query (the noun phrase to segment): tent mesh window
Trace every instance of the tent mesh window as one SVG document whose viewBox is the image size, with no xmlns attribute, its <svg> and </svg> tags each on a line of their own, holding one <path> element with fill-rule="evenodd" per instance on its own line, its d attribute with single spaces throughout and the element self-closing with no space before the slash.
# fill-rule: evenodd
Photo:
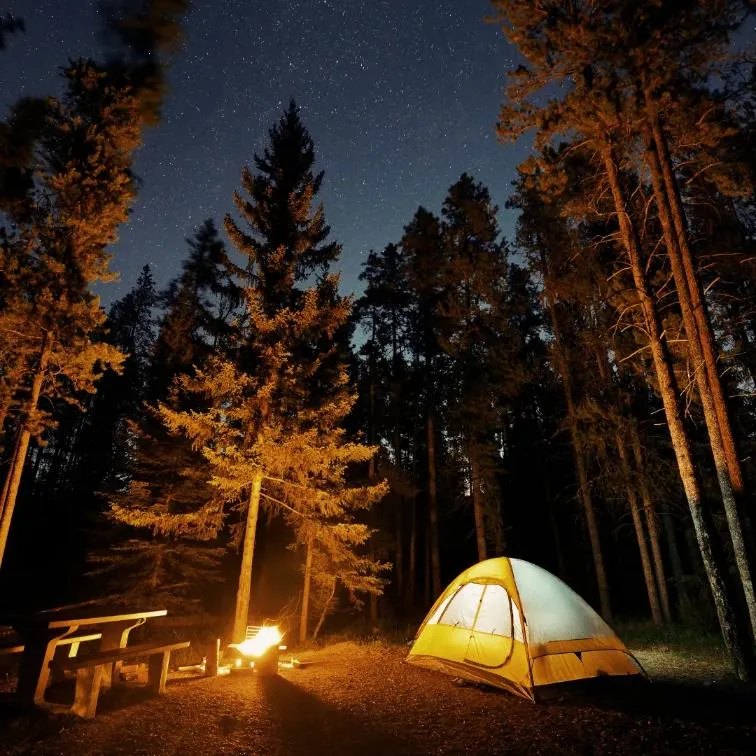
<svg viewBox="0 0 756 756">
<path fill-rule="evenodd" d="M 485 586 L 477 583 L 467 583 L 453 597 L 439 618 L 438 623 L 471 629 L 474 622 Z"/>
</svg>

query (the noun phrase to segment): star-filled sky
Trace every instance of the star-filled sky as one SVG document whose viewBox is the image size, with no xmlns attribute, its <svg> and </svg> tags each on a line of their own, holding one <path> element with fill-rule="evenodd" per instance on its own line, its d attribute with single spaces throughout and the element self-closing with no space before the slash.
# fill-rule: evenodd
<svg viewBox="0 0 756 756">
<path fill-rule="evenodd" d="M 359 291 L 358 275 L 367 251 L 397 240 L 419 204 L 438 212 L 448 187 L 466 170 L 488 186 L 496 203 L 503 207 L 522 150 L 497 144 L 495 126 L 506 71 L 514 54 L 496 26 L 483 21 L 490 10 L 488 0 L 193 0 L 182 51 L 175 57 L 170 74 L 171 89 L 161 125 L 148 133 L 135 165 L 142 184 L 130 222 L 121 229 L 112 267 L 121 273 L 121 281 L 102 292 L 105 302 L 123 295 L 134 282 L 142 265 L 149 262 L 160 286 L 175 275 L 187 249 L 185 239 L 208 216 L 221 226 L 224 214 L 233 210 L 231 194 L 240 185 L 240 171 L 266 144 L 268 130 L 293 96 L 314 139 L 319 168 L 326 171 L 321 196 L 333 237 L 343 244 L 341 267 L 344 291 Z M 26 18 L 27 34 L 12 36 L 0 60 L 0 106 L 4 111 L 20 96 L 58 93 L 58 68 L 70 58 L 101 52 L 96 0 L 6 0 L 4 9 Z M 501 210 L 502 229 L 512 234 L 513 213 Z"/>
</svg>

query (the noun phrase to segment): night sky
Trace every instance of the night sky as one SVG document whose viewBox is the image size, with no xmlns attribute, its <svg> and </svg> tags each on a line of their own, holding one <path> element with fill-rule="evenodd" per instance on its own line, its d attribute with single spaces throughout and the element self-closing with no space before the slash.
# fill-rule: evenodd
<svg viewBox="0 0 756 756">
<path fill-rule="evenodd" d="M 184 239 L 208 216 L 221 226 L 223 215 L 233 209 L 231 194 L 239 187 L 241 167 L 265 146 L 269 127 L 276 121 L 292 96 L 301 107 L 303 120 L 315 142 L 319 168 L 326 171 L 321 196 L 333 237 L 344 245 L 341 263 L 344 291 L 359 290 L 358 274 L 367 252 L 398 240 L 419 203 L 438 213 L 448 187 L 466 170 L 488 186 L 496 203 L 503 207 L 516 165 L 525 157 L 519 150 L 496 143 L 495 125 L 504 82 L 503 75 L 512 62 L 512 51 L 496 26 L 483 21 L 490 10 L 488 0 L 193 0 L 183 50 L 174 60 L 170 76 L 171 90 L 160 127 L 149 132 L 135 166 L 143 183 L 130 222 L 121 229 L 112 267 L 121 273 L 121 282 L 102 291 L 105 301 L 123 295 L 133 283 L 142 265 L 149 262 L 160 286 L 175 275 L 187 249 Z M 58 91 L 57 70 L 69 58 L 101 52 L 96 0 L 7 0 L 4 10 L 25 17 L 28 33 L 11 37 L 0 61 L 0 94 L 3 113 L 19 96 L 53 94 Z M 512 234 L 512 214 L 501 210 L 503 231 Z"/>
</svg>

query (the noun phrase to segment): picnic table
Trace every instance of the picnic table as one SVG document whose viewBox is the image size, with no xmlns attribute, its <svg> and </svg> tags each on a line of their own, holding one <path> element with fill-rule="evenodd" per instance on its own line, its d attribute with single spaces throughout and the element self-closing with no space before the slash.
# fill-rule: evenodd
<svg viewBox="0 0 756 756">
<path fill-rule="evenodd" d="M 29 615 L 12 617 L 8 620 L 24 643 L 17 687 L 17 698 L 20 703 L 46 707 L 45 692 L 50 680 L 51 664 L 56 654 L 56 649 L 69 643 L 99 638 L 99 653 L 113 652 L 126 647 L 131 630 L 143 624 L 150 618 L 161 617 L 167 614 L 167 609 L 137 610 L 120 610 L 112 613 L 99 609 L 78 609 L 42 611 Z M 113 666 L 103 670 L 98 686 L 106 688 L 110 686 L 112 672 L 121 662 L 116 660 Z M 83 628 L 86 634 L 76 635 Z M 98 633 L 90 632 L 96 628 Z"/>
</svg>

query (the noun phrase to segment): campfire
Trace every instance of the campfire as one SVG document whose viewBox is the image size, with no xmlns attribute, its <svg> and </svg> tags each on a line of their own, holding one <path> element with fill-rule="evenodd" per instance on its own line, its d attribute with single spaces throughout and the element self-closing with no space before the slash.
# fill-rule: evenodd
<svg viewBox="0 0 756 756">
<path fill-rule="evenodd" d="M 276 674 L 278 669 L 278 658 L 280 650 L 285 650 L 286 646 L 280 645 L 283 637 L 278 627 L 273 625 L 257 627 L 251 626 L 247 628 L 245 640 L 240 643 L 231 643 L 228 648 L 235 649 L 236 655 L 234 662 L 234 669 L 255 669 L 261 674 Z"/>
</svg>

